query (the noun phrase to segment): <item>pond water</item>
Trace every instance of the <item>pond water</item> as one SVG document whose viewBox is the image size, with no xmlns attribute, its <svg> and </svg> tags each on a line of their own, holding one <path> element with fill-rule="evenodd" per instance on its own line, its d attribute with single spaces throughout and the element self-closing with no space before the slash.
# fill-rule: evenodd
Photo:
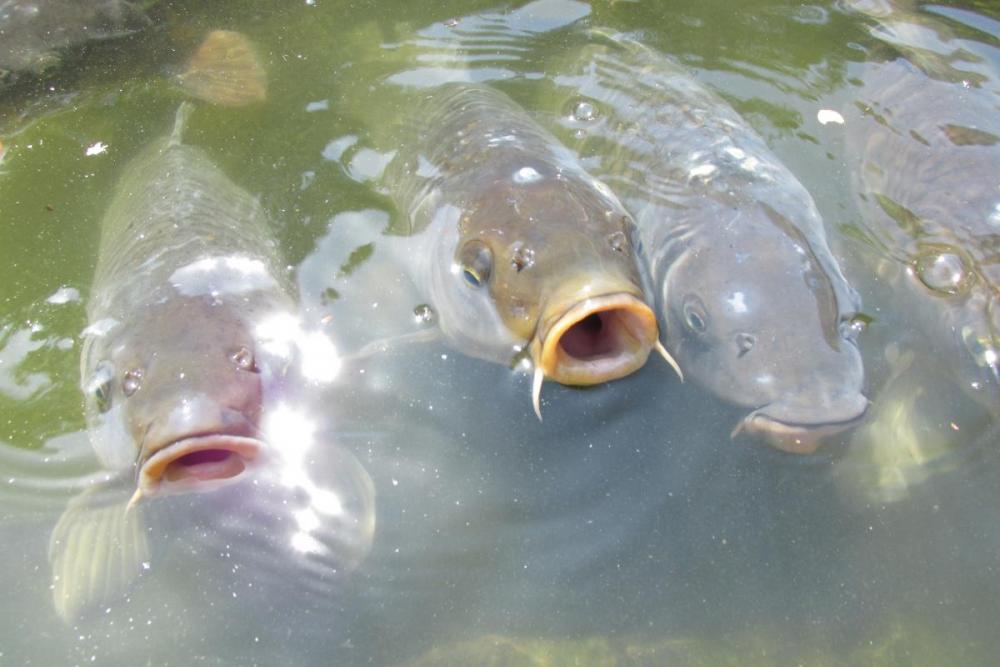
<svg viewBox="0 0 1000 667">
<path fill-rule="evenodd" d="M 40 82 L 30 78 L 0 92 L 0 505 L 0 665 L 375 664 L 682 664 L 993 664 L 1000 607 L 1000 439 L 996 394 L 969 397 L 967 376 L 957 351 L 928 332 L 926 306 L 906 299 L 882 256 L 864 242 L 843 125 L 820 110 L 850 115 L 864 83 L 866 62 L 887 60 L 893 40 L 904 53 L 920 35 L 879 33 L 878 2 L 868 15 L 835 3 L 546 0 L 529 12 L 494 3 L 451 0 L 433 3 L 307 0 L 300 2 L 158 2 L 148 10 L 156 25 L 139 35 L 85 45 Z M 543 105 L 572 36 L 588 25 L 627 32 L 676 59 L 741 113 L 815 197 L 833 249 L 872 322 L 860 338 L 871 405 L 864 422 L 807 457 L 787 454 L 731 431 L 746 413 L 677 378 L 658 360 L 626 379 L 585 389 L 545 384 L 541 423 L 532 412 L 530 375 L 461 354 L 440 342 L 397 338 L 434 325 L 403 272 L 378 251 L 381 233 L 398 215 L 375 179 L 387 159 L 384 129 L 414 121 L 404 89 L 456 78 L 490 82 L 532 111 Z M 268 71 L 267 101 L 238 110 L 197 103 L 185 135 L 241 187 L 261 198 L 299 291 L 304 326 L 324 332 L 345 356 L 334 380 L 309 386 L 297 424 L 316 433 L 296 484 L 270 484 L 257 477 L 212 493 L 153 499 L 146 520 L 151 552 L 137 581 L 101 608 L 66 623 L 54 607 L 48 538 L 71 499 L 108 479 L 88 441 L 80 391 L 79 360 L 102 217 L 125 164 L 143 146 L 168 132 L 185 94 L 174 77 L 207 31 L 224 28 L 249 35 Z M 1000 63 L 1000 16 L 987 2 L 929 4 L 911 14 L 949 39 L 926 47 L 976 65 L 979 94 L 996 96 Z M 322 491 L 364 497 L 366 473 L 374 491 L 372 544 L 360 562 L 306 563 L 289 535 L 335 533 L 339 527 L 317 505 Z M 367 343 L 396 340 L 359 355 Z"/>
</svg>

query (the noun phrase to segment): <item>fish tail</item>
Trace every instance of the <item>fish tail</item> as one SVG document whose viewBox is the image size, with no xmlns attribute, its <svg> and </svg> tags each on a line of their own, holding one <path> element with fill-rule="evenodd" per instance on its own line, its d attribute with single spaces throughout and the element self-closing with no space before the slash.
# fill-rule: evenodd
<svg viewBox="0 0 1000 667">
<path fill-rule="evenodd" d="M 175 120 L 175 124 L 168 142 L 169 147 L 177 146 L 182 144 L 182 136 L 190 116 L 194 109 L 194 105 L 190 102 L 186 101 L 182 102 L 176 113 Z"/>
<path fill-rule="evenodd" d="M 265 70 L 249 38 L 239 32 L 223 30 L 215 30 L 208 35 L 192 57 L 186 69 L 178 78 L 181 88 L 191 95 L 214 105 L 226 107 L 243 107 L 265 101 L 267 96 L 267 82 Z"/>
</svg>

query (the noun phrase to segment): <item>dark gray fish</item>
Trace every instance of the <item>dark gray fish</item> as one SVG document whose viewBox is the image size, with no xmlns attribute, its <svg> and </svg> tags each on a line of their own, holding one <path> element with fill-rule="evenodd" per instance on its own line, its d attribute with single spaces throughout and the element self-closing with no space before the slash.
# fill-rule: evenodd
<svg viewBox="0 0 1000 667">
<path fill-rule="evenodd" d="M 827 246 L 822 220 L 809 193 L 769 150 L 760 137 L 719 97 L 705 89 L 673 61 L 623 36 L 594 31 L 586 35 L 587 44 L 551 74 L 559 93 L 548 100 L 569 145 L 578 147 L 586 164 L 618 194 L 637 219 L 652 278 L 666 346 L 687 375 L 725 400 L 754 409 L 736 429 L 765 434 L 774 446 L 796 452 L 814 451 L 821 436 L 853 425 L 866 410 L 863 364 L 854 339 L 859 324 L 857 295 L 847 282 Z"/>
<path fill-rule="evenodd" d="M 862 220 L 863 239 L 882 262 L 883 278 L 895 285 L 899 308 L 913 321 L 915 331 L 933 341 L 933 347 L 953 361 L 948 365 L 968 394 L 993 410 L 997 409 L 1000 374 L 1000 189 L 997 178 L 1000 166 L 1000 78 L 987 58 L 976 55 L 931 17 L 913 14 L 880 2 L 876 36 L 893 35 L 892 44 L 903 55 L 891 61 L 865 65 L 854 107 L 847 116 L 847 152 L 851 163 Z"/>
<path fill-rule="evenodd" d="M 293 477 L 287 482 L 310 488 L 304 462 L 292 459 L 308 449 L 307 421 L 284 408 L 296 347 L 306 339 L 299 327 L 293 289 L 261 204 L 222 173 L 199 148 L 181 143 L 181 134 L 192 105 L 184 103 L 178 112 L 174 133 L 148 147 L 127 166 L 101 227 L 100 251 L 87 310 L 89 321 L 82 350 L 81 369 L 87 422 L 92 444 L 104 467 L 119 473 L 110 485 L 89 490 L 71 502 L 52 535 L 51 546 L 55 605 L 63 618 L 74 618 L 81 610 L 120 594 L 148 560 L 147 532 L 142 517 L 146 498 L 212 490 L 232 484 L 266 463 Z M 343 537 L 357 554 L 366 552 L 371 536 L 371 521 L 349 521 Z M 363 514 L 371 512 L 370 481 L 358 465 L 355 489 L 361 489 Z M 274 412 L 270 427 L 264 423 L 265 407 Z M 131 486 L 131 500 L 114 490 Z"/>
<path fill-rule="evenodd" d="M 536 413 L 542 378 L 573 385 L 589 385 L 620 378 L 640 368 L 658 342 L 655 315 L 646 303 L 635 253 L 633 220 L 607 187 L 584 171 L 571 153 L 504 94 L 479 84 L 447 84 L 427 93 L 415 114 L 421 125 L 398 143 L 403 147 L 384 178 L 402 216 L 405 253 L 421 292 L 437 313 L 440 329 L 455 347 L 468 354 L 509 364 L 521 351 L 528 353 L 536 371 L 533 394 Z"/>
<path fill-rule="evenodd" d="M 139 3 L 122 0 L 1 0 L 0 5 L 0 91 L 25 74 L 39 75 L 59 64 L 65 49 L 80 45 L 88 41 L 125 36 L 143 30 L 152 24 Z"/>
</svg>

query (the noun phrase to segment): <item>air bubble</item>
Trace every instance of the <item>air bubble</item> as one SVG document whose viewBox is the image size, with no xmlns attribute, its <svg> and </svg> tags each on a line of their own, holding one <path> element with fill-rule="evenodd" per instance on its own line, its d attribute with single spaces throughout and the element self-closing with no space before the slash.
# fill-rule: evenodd
<svg viewBox="0 0 1000 667">
<path fill-rule="evenodd" d="M 574 119 L 579 122 L 593 122 L 598 116 L 596 108 L 592 103 L 581 100 L 574 107 L 572 113 Z"/>
<path fill-rule="evenodd" d="M 962 294 L 968 291 L 974 275 L 967 263 L 961 255 L 952 251 L 935 249 L 918 257 L 914 263 L 914 270 L 918 278 L 926 287 L 935 292 L 951 295 Z"/>
<path fill-rule="evenodd" d="M 522 245 L 518 245 L 512 249 L 511 262 L 514 269 L 518 272 L 533 265 L 535 256 L 534 250 L 528 247 Z"/>
<path fill-rule="evenodd" d="M 134 369 L 125 373 L 122 383 L 122 391 L 126 397 L 132 396 L 141 386 L 142 374 L 143 376 L 141 369 Z"/>
</svg>

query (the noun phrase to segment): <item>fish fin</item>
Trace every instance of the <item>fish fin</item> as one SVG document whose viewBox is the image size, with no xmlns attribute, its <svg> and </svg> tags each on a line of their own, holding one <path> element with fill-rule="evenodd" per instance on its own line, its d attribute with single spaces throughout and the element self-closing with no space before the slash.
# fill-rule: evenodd
<svg viewBox="0 0 1000 667">
<path fill-rule="evenodd" d="M 177 146 L 182 144 L 183 133 L 185 129 L 194 107 L 192 103 L 184 101 L 179 107 L 175 116 L 175 123 L 168 142 L 169 147 Z"/>
<path fill-rule="evenodd" d="M 150 550 L 141 506 L 133 507 L 126 513 L 126 503 L 132 482 L 124 477 L 93 487 L 71 500 L 54 528 L 49 544 L 49 559 L 52 575 L 53 602 L 59 616 L 68 623 L 72 623 L 88 610 L 118 600 L 141 572 L 144 564 L 150 560 Z"/>
<path fill-rule="evenodd" d="M 241 107 L 265 101 L 267 94 L 267 81 L 263 67 L 249 39 L 239 31 L 215 30 L 206 37 L 189 62 L 187 68 L 178 78 L 181 88 L 190 95 L 215 105 L 229 107 Z"/>
<path fill-rule="evenodd" d="M 384 353 L 395 347 L 414 344 L 424 344 L 437 342 L 443 339 L 443 334 L 439 328 L 432 327 L 412 332 L 384 338 L 369 342 L 357 352 L 348 356 L 347 361 L 356 361 L 365 359 L 380 353 Z"/>
</svg>

